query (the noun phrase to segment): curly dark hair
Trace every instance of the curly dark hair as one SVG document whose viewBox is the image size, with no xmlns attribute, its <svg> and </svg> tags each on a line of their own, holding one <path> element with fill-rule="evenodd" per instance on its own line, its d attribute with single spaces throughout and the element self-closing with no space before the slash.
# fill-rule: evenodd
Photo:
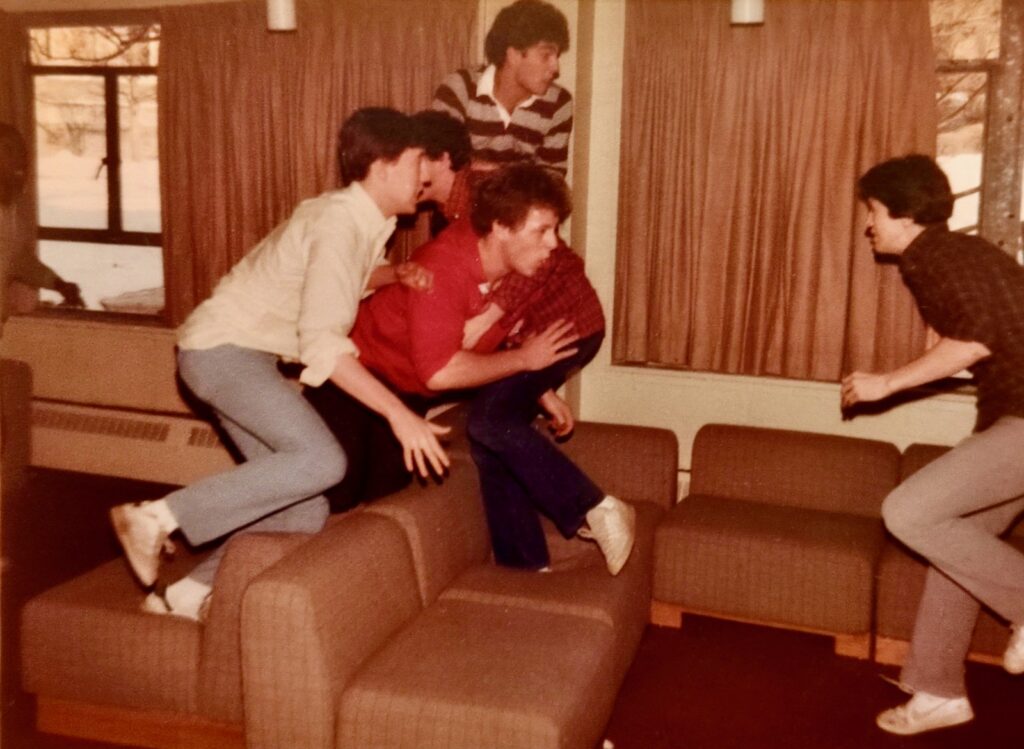
<svg viewBox="0 0 1024 749">
<path fill-rule="evenodd" d="M 422 147 L 427 158 L 435 161 L 448 152 L 452 171 L 459 171 L 469 163 L 472 152 L 471 141 L 465 124 L 446 113 L 433 110 L 425 110 L 411 116 L 417 130 L 417 145 Z"/>
<path fill-rule="evenodd" d="M 477 236 L 487 236 L 496 222 L 510 228 L 519 228 L 532 208 L 548 208 L 556 214 L 560 222 L 567 218 L 572 209 L 569 189 L 561 175 L 550 169 L 529 163 L 518 163 L 495 170 L 480 181 L 474 189 L 470 221 Z"/>
</svg>

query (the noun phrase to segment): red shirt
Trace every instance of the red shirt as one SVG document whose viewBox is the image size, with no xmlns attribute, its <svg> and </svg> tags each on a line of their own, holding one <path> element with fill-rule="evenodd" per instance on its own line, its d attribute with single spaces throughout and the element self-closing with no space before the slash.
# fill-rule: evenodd
<svg viewBox="0 0 1024 749">
<path fill-rule="evenodd" d="M 362 302 L 355 325 L 350 335 L 360 352 L 360 361 L 369 369 L 402 392 L 429 395 L 436 394 L 424 384 L 461 349 L 466 321 L 483 311 L 487 287 L 479 253 L 478 238 L 467 219 L 452 224 L 433 240 L 417 249 L 410 258 L 434 273 L 431 291 L 415 291 L 400 283 L 388 284 Z"/>
</svg>

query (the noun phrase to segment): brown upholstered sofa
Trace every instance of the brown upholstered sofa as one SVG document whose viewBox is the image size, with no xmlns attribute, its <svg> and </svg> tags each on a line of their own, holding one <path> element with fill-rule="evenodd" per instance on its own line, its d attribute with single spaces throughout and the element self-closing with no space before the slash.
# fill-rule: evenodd
<svg viewBox="0 0 1024 749">
<path fill-rule="evenodd" d="M 26 690 L 37 695 L 39 726 L 46 731 L 152 747 L 427 747 L 577 747 L 591 749 L 600 739 L 618 687 L 633 657 L 649 613 L 654 529 L 677 492 L 677 442 L 671 431 L 583 423 L 565 448 L 606 490 L 638 505 L 638 538 L 634 555 L 618 578 L 610 577 L 594 544 L 550 534 L 554 572 L 547 574 L 507 570 L 493 566 L 474 467 L 458 453 L 449 478 L 440 486 L 416 486 L 335 519 L 317 536 L 254 534 L 233 538 L 216 582 L 216 593 L 206 625 L 139 612 L 142 594 L 119 559 L 34 598 L 23 610 L 23 679 Z"/>
<path fill-rule="evenodd" d="M 886 539 L 878 508 L 899 477 L 900 452 L 889 443 L 847 437 L 711 423 L 701 428 L 693 444 L 689 496 L 668 514 L 656 532 L 653 623 L 679 627 L 681 614 L 696 613 L 833 635 L 837 653 L 867 658 L 870 652 L 875 569 Z"/>
</svg>

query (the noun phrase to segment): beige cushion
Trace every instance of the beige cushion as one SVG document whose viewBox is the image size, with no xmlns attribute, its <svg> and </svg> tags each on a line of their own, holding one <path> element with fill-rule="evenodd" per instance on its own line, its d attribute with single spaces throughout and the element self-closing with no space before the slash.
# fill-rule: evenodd
<svg viewBox="0 0 1024 749">
<path fill-rule="evenodd" d="M 195 712 L 197 708 L 197 676 L 200 656 L 201 628 L 199 624 L 177 617 L 144 613 L 139 610 L 144 594 L 131 577 L 124 560 L 116 559 L 33 598 L 24 608 L 22 616 L 23 685 L 27 692 L 81 702 L 177 712 Z"/>
<path fill-rule="evenodd" d="M 489 535 L 483 510 L 476 467 L 466 459 L 453 459 L 450 471 L 442 486 L 416 484 L 397 494 L 367 505 L 365 512 L 386 516 L 399 524 L 406 534 L 414 562 L 423 605 L 429 605 L 453 579 L 469 567 L 488 560 L 491 553 Z"/>
<path fill-rule="evenodd" d="M 704 496 L 690 496 L 666 516 L 656 533 L 655 552 L 654 598 L 700 611 L 840 633 L 864 633 L 870 629 L 873 570 L 884 540 L 881 521 L 858 516 Z"/>
<path fill-rule="evenodd" d="M 432 606 L 397 636 L 358 674 L 343 695 L 338 726 L 337 749 L 480 749 L 499 746 L 505 749 L 592 749 L 599 740 L 611 710 L 619 681 L 611 677 L 614 666 L 612 633 L 607 626 L 587 618 L 443 599 Z"/>
<path fill-rule="evenodd" d="M 206 625 L 203 629 L 202 654 L 198 683 L 198 704 L 200 712 L 213 719 L 240 724 L 243 720 L 240 632 L 242 597 L 249 583 L 259 574 L 312 537 L 306 534 L 280 533 L 247 533 L 231 537 L 214 583 L 215 594 L 212 598 Z"/>
<path fill-rule="evenodd" d="M 830 435 L 716 424 L 702 426 L 695 439 L 692 454 L 690 492 L 730 499 L 854 514 L 879 518 L 881 502 L 896 484 L 901 454 L 894 445 L 877 441 Z"/>
<path fill-rule="evenodd" d="M 401 528 L 388 518 L 358 510 L 346 514 L 250 583 L 242 602 L 242 653 L 247 747 L 329 748 L 333 746 L 335 713 L 342 689 L 368 658 L 399 630 L 413 620 L 421 609 L 420 595 L 407 540 Z"/>
</svg>

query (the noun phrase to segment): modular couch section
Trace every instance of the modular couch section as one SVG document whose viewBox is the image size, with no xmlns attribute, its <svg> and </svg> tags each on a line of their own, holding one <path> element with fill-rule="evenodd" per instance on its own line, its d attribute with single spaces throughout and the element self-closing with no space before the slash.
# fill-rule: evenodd
<svg viewBox="0 0 1024 749">
<path fill-rule="evenodd" d="M 658 528 L 655 547 L 653 622 L 677 626 L 684 611 L 835 635 L 837 652 L 866 658 L 870 654 L 874 570 L 885 540 L 878 508 L 896 483 L 900 456 L 894 445 L 871 440 L 761 428 L 713 424 L 701 428 L 694 442 L 689 496 L 673 509 Z"/>
</svg>

